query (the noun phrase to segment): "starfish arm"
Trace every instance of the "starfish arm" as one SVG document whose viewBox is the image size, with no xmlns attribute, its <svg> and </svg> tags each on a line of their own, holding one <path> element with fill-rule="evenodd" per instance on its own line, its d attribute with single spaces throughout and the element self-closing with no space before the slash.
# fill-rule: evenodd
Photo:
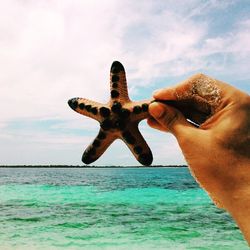
<svg viewBox="0 0 250 250">
<path fill-rule="evenodd" d="M 127 86 L 125 69 L 121 63 L 117 61 L 114 61 L 111 67 L 110 74 L 110 100 L 105 105 L 94 101 L 83 98 L 73 98 L 68 101 L 69 106 L 75 111 L 81 114 L 97 120 L 100 124 L 100 130 L 98 135 L 92 143 L 88 147 L 83 154 L 82 159 L 84 163 L 89 164 L 98 159 L 115 139 L 119 138 L 123 140 L 140 163 L 144 165 L 149 165 L 152 163 L 153 157 L 150 149 L 138 129 L 138 124 L 140 121 L 149 117 L 148 108 L 149 104 L 155 99 L 134 102 L 129 99 Z"/>
<path fill-rule="evenodd" d="M 134 115 L 130 117 L 132 122 L 136 121 L 140 121 L 149 117 L 148 108 L 148 107 L 151 102 L 151 100 L 142 100 L 144 101 L 139 101 L 131 102 L 127 104 L 127 107 L 131 112 Z M 124 105 L 125 106 L 126 108 L 126 105 Z"/>
<path fill-rule="evenodd" d="M 89 164 L 97 160 L 106 150 L 113 142 L 117 137 L 108 132 L 107 133 L 101 129 L 100 129 L 98 134 L 94 140 L 87 148 L 84 152 L 82 158 L 83 163 L 88 164 Z"/>
<path fill-rule="evenodd" d="M 110 86 L 111 96 L 111 100 L 115 101 L 119 100 L 122 104 L 127 102 L 130 101 L 128 94 L 127 83 L 126 79 L 126 75 L 125 70 L 123 66 L 120 62 L 117 61 L 113 62 L 113 63 L 111 67 L 110 74 Z"/>
<path fill-rule="evenodd" d="M 103 104 L 87 99 L 83 98 L 73 98 L 68 101 L 69 106 L 75 111 L 85 116 L 87 116 L 94 119 L 98 121 L 100 120 L 100 113 L 99 115 L 100 108 L 104 106 Z"/>
<path fill-rule="evenodd" d="M 122 133 L 122 135 L 121 139 L 123 140 L 134 155 L 137 160 L 143 165 L 151 165 L 153 158 L 152 153 L 150 149 L 140 132 L 138 128 L 138 124 L 134 124 L 133 126 L 130 126 L 127 130 Z"/>
</svg>

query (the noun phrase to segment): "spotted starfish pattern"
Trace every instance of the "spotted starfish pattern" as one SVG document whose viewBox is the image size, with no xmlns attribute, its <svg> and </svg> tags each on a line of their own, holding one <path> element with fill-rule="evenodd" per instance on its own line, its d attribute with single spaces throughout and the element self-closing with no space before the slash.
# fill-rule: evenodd
<svg viewBox="0 0 250 250">
<path fill-rule="evenodd" d="M 97 160 L 105 151 L 114 140 L 119 139 L 123 140 L 136 158 L 142 165 L 150 165 L 153 159 L 152 152 L 138 129 L 139 122 L 149 116 L 148 111 L 149 100 L 141 101 L 133 101 L 129 100 L 126 78 L 125 70 L 123 66 L 120 62 L 116 61 L 111 65 L 110 76 L 110 99 L 108 103 L 104 104 L 83 98 L 73 98 L 68 101 L 69 106 L 74 110 L 82 115 L 87 116 L 96 120 L 100 123 L 100 127 L 98 135 L 83 153 L 82 160 L 85 164 L 89 164 Z"/>
</svg>

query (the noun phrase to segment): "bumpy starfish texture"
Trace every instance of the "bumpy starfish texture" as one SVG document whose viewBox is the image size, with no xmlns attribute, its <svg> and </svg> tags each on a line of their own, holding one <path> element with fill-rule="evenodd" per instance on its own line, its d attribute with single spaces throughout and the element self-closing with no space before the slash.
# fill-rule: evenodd
<svg viewBox="0 0 250 250">
<path fill-rule="evenodd" d="M 100 129 L 98 135 L 83 153 L 82 160 L 85 164 L 90 164 L 99 158 L 114 140 L 119 139 L 123 140 L 136 158 L 142 165 L 151 165 L 153 158 L 152 153 L 148 145 L 139 131 L 138 126 L 139 122 L 149 116 L 148 111 L 149 100 L 133 102 L 129 99 L 125 71 L 123 66 L 120 62 L 116 61 L 111 65 L 110 76 L 110 99 L 108 103 L 104 104 L 93 101 L 83 98 L 73 98 L 68 101 L 70 107 L 77 112 L 81 114 L 97 120 L 100 124 Z"/>
</svg>

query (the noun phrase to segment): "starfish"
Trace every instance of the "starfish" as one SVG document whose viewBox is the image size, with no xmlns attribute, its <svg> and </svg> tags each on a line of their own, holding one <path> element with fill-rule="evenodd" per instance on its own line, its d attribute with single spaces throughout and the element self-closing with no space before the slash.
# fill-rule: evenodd
<svg viewBox="0 0 250 250">
<path fill-rule="evenodd" d="M 83 98 L 73 98 L 68 101 L 69 106 L 75 111 L 85 116 L 87 116 L 96 120 L 100 123 L 100 128 L 97 136 L 84 152 L 82 158 L 83 163 L 88 164 L 92 163 L 100 157 L 114 140 L 119 139 L 123 140 L 136 158 L 142 165 L 150 165 L 153 159 L 152 152 L 138 129 L 139 122 L 149 116 L 148 111 L 149 100 L 141 101 L 132 101 L 129 99 L 127 86 L 125 69 L 121 63 L 115 60 L 112 64 L 110 72 L 110 100 L 105 104 Z"/>
</svg>

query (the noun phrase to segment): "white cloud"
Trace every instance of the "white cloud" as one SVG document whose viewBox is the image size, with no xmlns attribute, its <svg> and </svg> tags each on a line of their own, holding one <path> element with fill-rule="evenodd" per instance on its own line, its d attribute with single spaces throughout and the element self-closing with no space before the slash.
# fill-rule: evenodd
<svg viewBox="0 0 250 250">
<path fill-rule="evenodd" d="M 9 33 L 9 39 L 1 40 L 1 59 L 2 73 L 0 77 L 1 85 L 1 104 L 8 103 L 8 110 L 2 113 L 2 119 L 14 117 L 32 116 L 65 115 L 67 111 L 66 103 L 67 99 L 79 95 L 105 100 L 108 96 L 108 70 L 119 46 L 118 41 L 110 36 L 113 32 L 110 20 L 114 15 L 112 1 L 107 6 L 88 2 L 77 1 L 75 5 L 65 1 L 60 4 L 55 1 L 48 4 L 41 4 L 14 2 L 6 4 L 5 8 L 1 8 L 1 14 L 6 13 L 2 16 L 1 29 L 1 34 Z M 15 11 L 10 10 L 12 4 Z M 102 21 L 97 20 L 102 17 Z"/>
<path fill-rule="evenodd" d="M 0 76 L 1 92 L 1 106 L 8 104 L 8 110 L 3 110 L 1 119 L 9 119 L 15 117 L 29 117 L 58 116 L 65 117 L 69 114 L 66 102 L 70 97 L 81 96 L 96 99 L 103 102 L 107 101 L 109 96 L 109 68 L 112 61 L 119 58 L 128 70 L 129 78 L 133 84 L 130 88 L 137 85 L 152 84 L 152 78 L 187 74 L 192 71 L 209 68 L 207 57 L 216 53 L 234 53 L 235 57 L 248 57 L 249 51 L 249 20 L 240 23 L 238 27 L 230 33 L 215 37 L 210 37 L 207 33 L 208 22 L 197 22 L 192 18 L 203 12 L 207 12 L 212 8 L 221 8 L 221 4 L 217 1 L 213 1 L 203 4 L 199 1 L 191 1 L 187 7 L 184 2 L 178 10 L 175 4 L 170 2 L 169 6 L 159 1 L 159 6 L 152 1 L 148 1 L 138 4 L 131 1 L 105 1 L 101 3 L 97 1 L 52 1 L 48 2 L 20 1 L 8 1 L 1 6 L 0 39 L 0 63 L 2 71 Z M 221 61 L 218 65 L 210 64 L 214 67 L 221 65 Z M 237 72 L 241 69 L 237 65 Z"/>
<path fill-rule="evenodd" d="M 215 35 L 209 33 L 213 12 L 227 9 L 235 5 L 238 1 L 203 1 L 197 0 L 185 1 L 167 1 L 153 0 L 138 2 L 128 0 L 124 1 L 106 0 L 100 2 L 96 0 L 52 1 L 23 1 L 12 0 L 1 3 L 0 14 L 0 103 L 1 109 L 0 126 L 1 134 L 7 136 L 11 134 L 8 130 L 8 123 L 22 119 L 32 120 L 51 119 L 65 120 L 65 124 L 57 124 L 58 129 L 66 129 L 73 130 L 79 128 L 92 132 L 97 126 L 94 121 L 78 116 L 71 111 L 66 102 L 69 98 L 78 96 L 92 99 L 102 102 L 108 101 L 109 95 L 109 67 L 113 60 L 119 60 L 123 62 L 128 74 L 130 94 L 134 95 L 140 92 L 142 87 L 153 85 L 157 78 L 186 76 L 196 71 L 216 72 L 236 78 L 249 79 L 250 53 L 249 45 L 250 41 L 250 19 L 240 19 L 228 31 L 219 33 Z M 30 137 L 44 144 L 67 142 L 66 136 L 51 136 L 51 130 L 39 137 L 36 130 L 31 130 Z M 176 144 L 171 141 L 166 144 L 166 151 L 171 152 L 171 159 L 177 159 L 182 163 L 181 154 Z M 159 144 L 151 140 L 153 136 L 148 138 L 152 143 L 154 149 L 164 142 L 159 139 Z M 18 135 L 25 140 L 27 135 L 20 130 Z M 158 156 L 160 160 L 164 158 L 165 148 Z M 149 97 L 152 93 L 145 93 L 145 98 Z M 77 137 L 69 141 L 77 143 Z"/>
</svg>

